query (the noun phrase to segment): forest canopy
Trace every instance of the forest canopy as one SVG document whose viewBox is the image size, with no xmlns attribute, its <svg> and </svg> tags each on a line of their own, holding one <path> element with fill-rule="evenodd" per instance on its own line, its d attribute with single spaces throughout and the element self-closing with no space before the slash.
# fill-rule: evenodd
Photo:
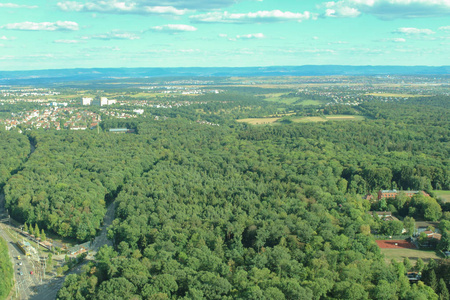
<svg viewBox="0 0 450 300">
<path fill-rule="evenodd" d="M 256 126 L 235 122 L 237 118 L 273 113 L 276 107 L 260 95 L 228 93 L 196 97 L 197 103 L 162 111 L 154 107 L 145 110 L 161 118 L 137 118 L 133 121 L 105 118 L 99 130 L 73 131 L 32 130 L 22 135 L 37 148 L 15 173 L 10 171 L 4 190 L 7 206 L 16 220 L 81 241 L 91 240 L 99 230 L 108 204 L 115 200 L 115 219 L 107 234 L 115 246 L 101 248 L 94 262 L 88 264 L 80 275 L 69 275 L 58 295 L 58 299 L 102 299 L 113 293 L 119 298 L 134 299 L 437 299 L 437 291 L 424 284 L 410 286 L 403 264 L 386 263 L 370 231 L 375 229 L 388 233 L 397 232 L 403 222 L 382 225 L 367 213 L 371 208 L 392 209 L 398 217 L 428 220 L 450 220 L 449 206 L 434 199 L 433 190 L 450 189 L 449 158 L 450 131 L 445 109 L 435 100 L 424 117 L 421 104 L 369 102 L 352 109 L 343 107 L 315 109 L 296 107 L 294 113 L 298 115 L 326 113 L 357 113 L 367 117 L 363 121 L 308 123 L 285 122 L 272 126 Z M 419 196 L 403 201 L 390 200 L 371 203 L 361 196 L 374 193 L 381 189 L 419 190 L 428 192 L 432 197 Z M 109 133 L 109 128 L 135 128 L 135 133 L 121 134 Z M 17 147 L 15 160 L 20 161 L 23 147 Z"/>
</svg>

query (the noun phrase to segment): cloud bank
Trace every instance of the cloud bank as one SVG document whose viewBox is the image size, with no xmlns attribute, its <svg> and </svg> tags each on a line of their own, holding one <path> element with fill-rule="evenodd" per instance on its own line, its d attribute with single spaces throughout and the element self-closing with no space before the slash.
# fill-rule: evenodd
<svg viewBox="0 0 450 300">
<path fill-rule="evenodd" d="M 190 32 L 195 31 L 198 29 L 196 27 L 188 25 L 180 24 L 166 24 L 168 25 L 156 26 L 155 26 L 150 29 L 154 31 L 165 32 L 173 33 L 180 32 Z"/>
<path fill-rule="evenodd" d="M 232 23 L 237 24 L 260 23 L 271 23 L 276 22 L 295 21 L 299 22 L 317 17 L 314 14 L 307 11 L 303 13 L 295 13 L 287 11 L 285 12 L 278 10 L 273 10 L 271 11 L 261 11 L 245 13 L 230 13 L 226 11 L 224 12 L 212 12 L 204 14 L 198 15 L 194 15 L 190 17 L 191 21 L 195 23 Z"/>
<path fill-rule="evenodd" d="M 130 14 L 153 15 L 174 15 L 179 16 L 184 14 L 189 10 L 185 9 L 178 9 L 172 6 L 161 6 L 163 5 L 149 6 L 144 3 L 125 1 L 109 0 L 111 1 L 98 1 L 82 3 L 75 1 L 66 1 L 57 3 L 57 5 L 61 10 L 65 11 L 88 12 L 108 13 L 115 14 Z"/>
<path fill-rule="evenodd" d="M 11 3 L 0 3 L 0 9 L 1 7 L 10 8 L 25 8 L 32 9 L 37 8 L 39 7 L 35 5 L 29 6 L 31 5 L 22 5 Z"/>
<path fill-rule="evenodd" d="M 83 37 L 85 39 L 90 39 L 109 40 L 136 40 L 141 38 L 137 35 L 133 33 L 119 30 L 112 30 L 112 31 L 102 34 L 94 35 Z"/>
<path fill-rule="evenodd" d="M 76 22 L 68 21 L 46 22 L 37 23 L 33 22 L 27 22 L 15 23 L 6 24 L 0 28 L 11 30 L 39 31 L 74 31 L 79 30 L 79 26 Z"/>
<path fill-rule="evenodd" d="M 429 29 L 423 29 L 408 27 L 403 27 L 401 28 L 396 29 L 398 30 L 393 31 L 393 33 L 409 35 L 430 35 L 436 33 Z"/>
<path fill-rule="evenodd" d="M 325 9 L 325 12 L 321 16 L 328 17 L 336 17 L 340 18 L 351 17 L 357 17 L 362 14 L 368 14 L 373 15 L 381 19 L 411 18 L 426 17 L 435 17 L 448 16 L 450 13 L 450 0 L 342 0 L 340 1 L 334 1 L 326 2 L 319 6 Z"/>
</svg>

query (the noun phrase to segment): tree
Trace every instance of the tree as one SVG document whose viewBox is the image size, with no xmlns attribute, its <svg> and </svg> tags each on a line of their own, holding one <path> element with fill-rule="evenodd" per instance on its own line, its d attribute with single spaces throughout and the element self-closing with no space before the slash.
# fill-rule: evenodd
<svg viewBox="0 0 450 300">
<path fill-rule="evenodd" d="M 40 236 L 39 228 L 37 223 L 35 224 L 34 233 L 36 238 L 39 238 Z"/>
<path fill-rule="evenodd" d="M 46 241 L 46 235 L 44 231 L 44 229 L 42 229 L 41 232 L 41 239 L 42 241 Z"/>
<path fill-rule="evenodd" d="M 403 261 L 403 263 L 405 267 L 406 271 L 408 271 L 412 269 L 412 265 L 408 257 L 405 257 Z"/>
<path fill-rule="evenodd" d="M 370 235 L 370 225 L 364 224 L 360 226 L 360 232 L 365 235 Z"/>
<path fill-rule="evenodd" d="M 441 240 L 439 241 L 438 248 L 439 249 L 443 251 L 449 251 L 450 249 L 450 232 L 446 230 L 442 233 Z"/>
<path fill-rule="evenodd" d="M 419 259 L 416 262 L 415 269 L 419 272 L 421 272 L 424 268 L 424 263 L 422 259 L 421 258 L 417 258 Z"/>
<path fill-rule="evenodd" d="M 450 295 L 445 282 L 443 278 L 441 278 L 439 282 L 439 299 L 442 300 L 448 300 L 450 299 Z"/>
<path fill-rule="evenodd" d="M 406 216 L 403 221 L 403 225 L 406 230 L 411 237 L 414 234 L 415 230 L 415 219 L 412 217 Z"/>
<path fill-rule="evenodd" d="M 430 270 L 428 276 L 428 284 L 436 293 L 438 290 L 438 282 L 436 276 L 436 274 L 434 270 Z"/>
<path fill-rule="evenodd" d="M 397 288 L 395 283 L 390 283 L 385 280 L 380 280 L 375 288 L 374 294 L 375 298 L 375 299 L 388 300 L 392 299 L 396 299 L 395 294 L 396 296 Z"/>
<path fill-rule="evenodd" d="M 393 221 L 386 221 L 382 223 L 382 228 L 385 234 L 390 236 L 395 235 L 401 234 L 403 227 L 403 223 L 399 221 L 395 220 L 391 220 Z"/>
<path fill-rule="evenodd" d="M 25 223 L 23 229 L 24 232 L 28 232 L 28 228 L 27 223 Z"/>
</svg>

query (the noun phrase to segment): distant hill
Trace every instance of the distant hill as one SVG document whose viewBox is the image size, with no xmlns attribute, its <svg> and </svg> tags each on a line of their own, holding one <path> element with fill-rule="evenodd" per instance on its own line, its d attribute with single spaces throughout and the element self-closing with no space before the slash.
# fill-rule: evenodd
<svg viewBox="0 0 450 300">
<path fill-rule="evenodd" d="M 446 75 L 450 74 L 450 66 L 431 67 L 429 66 L 355 66 L 333 65 L 305 65 L 303 66 L 283 66 L 261 67 L 209 67 L 165 68 L 108 68 L 74 69 L 36 70 L 22 71 L 0 71 L 0 84 L 20 85 L 27 84 L 32 85 L 62 83 L 66 82 L 128 78 L 165 77 L 219 77 L 240 76 L 244 77 L 263 76 L 319 76 L 342 75 L 364 76 L 379 75 Z"/>
</svg>

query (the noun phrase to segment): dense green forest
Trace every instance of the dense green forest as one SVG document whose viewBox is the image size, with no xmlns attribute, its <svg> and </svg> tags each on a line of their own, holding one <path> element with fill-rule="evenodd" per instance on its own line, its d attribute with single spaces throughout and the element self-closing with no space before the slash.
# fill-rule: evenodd
<svg viewBox="0 0 450 300">
<path fill-rule="evenodd" d="M 27 158 L 30 152 L 30 144 L 26 136 L 16 132 L 4 131 L 0 131 L 0 174 L 0 189 L 4 186 L 6 182 L 10 177 L 12 172 L 16 172 L 20 166 Z"/>
<path fill-rule="evenodd" d="M 0 284 L 0 300 L 6 299 L 10 292 L 13 285 L 13 268 L 11 262 L 7 245 L 6 241 L 0 237 L 0 279 L 1 277 Z"/>
<path fill-rule="evenodd" d="M 420 103 L 388 103 L 374 101 L 360 105 L 354 112 L 368 117 L 365 121 L 279 124 L 274 126 L 252 126 L 235 122 L 236 118 L 267 115 L 277 110 L 277 106 L 251 94 L 230 93 L 195 98 L 209 102 L 164 110 L 149 107 L 146 112 L 167 118 L 144 118 L 131 121 L 108 119 L 102 123 L 102 131 L 30 131 L 25 133 L 37 149 L 5 185 L 6 204 L 15 219 L 82 241 L 92 239 L 101 225 L 107 203 L 116 200 L 116 217 L 108 233 L 115 247 L 104 247 L 80 275 L 70 275 L 57 296 L 61 299 L 102 299 L 114 294 L 117 299 L 437 299 L 443 288 L 431 285 L 431 279 L 424 284 L 410 285 L 403 264 L 387 263 L 370 233 L 372 229 L 388 234 L 399 229 L 385 226 L 366 212 L 371 209 L 390 209 L 402 219 L 407 217 L 419 220 L 450 220 L 450 208 L 433 198 L 433 189 L 450 189 L 450 132 L 447 108 L 436 99 L 430 107 Z M 428 191 L 432 197 L 415 197 L 400 202 L 382 201 L 372 204 L 361 197 L 367 193 L 390 188 Z M 445 267 L 432 265 L 424 273 L 434 271 L 436 280 L 445 279 Z M 113 134 L 106 130 L 115 127 L 136 128 L 136 134 Z M 295 109 L 298 114 L 314 111 L 309 107 Z M 221 125 L 212 126 L 194 121 L 204 120 Z M 329 108 L 327 113 L 343 113 Z"/>
</svg>

